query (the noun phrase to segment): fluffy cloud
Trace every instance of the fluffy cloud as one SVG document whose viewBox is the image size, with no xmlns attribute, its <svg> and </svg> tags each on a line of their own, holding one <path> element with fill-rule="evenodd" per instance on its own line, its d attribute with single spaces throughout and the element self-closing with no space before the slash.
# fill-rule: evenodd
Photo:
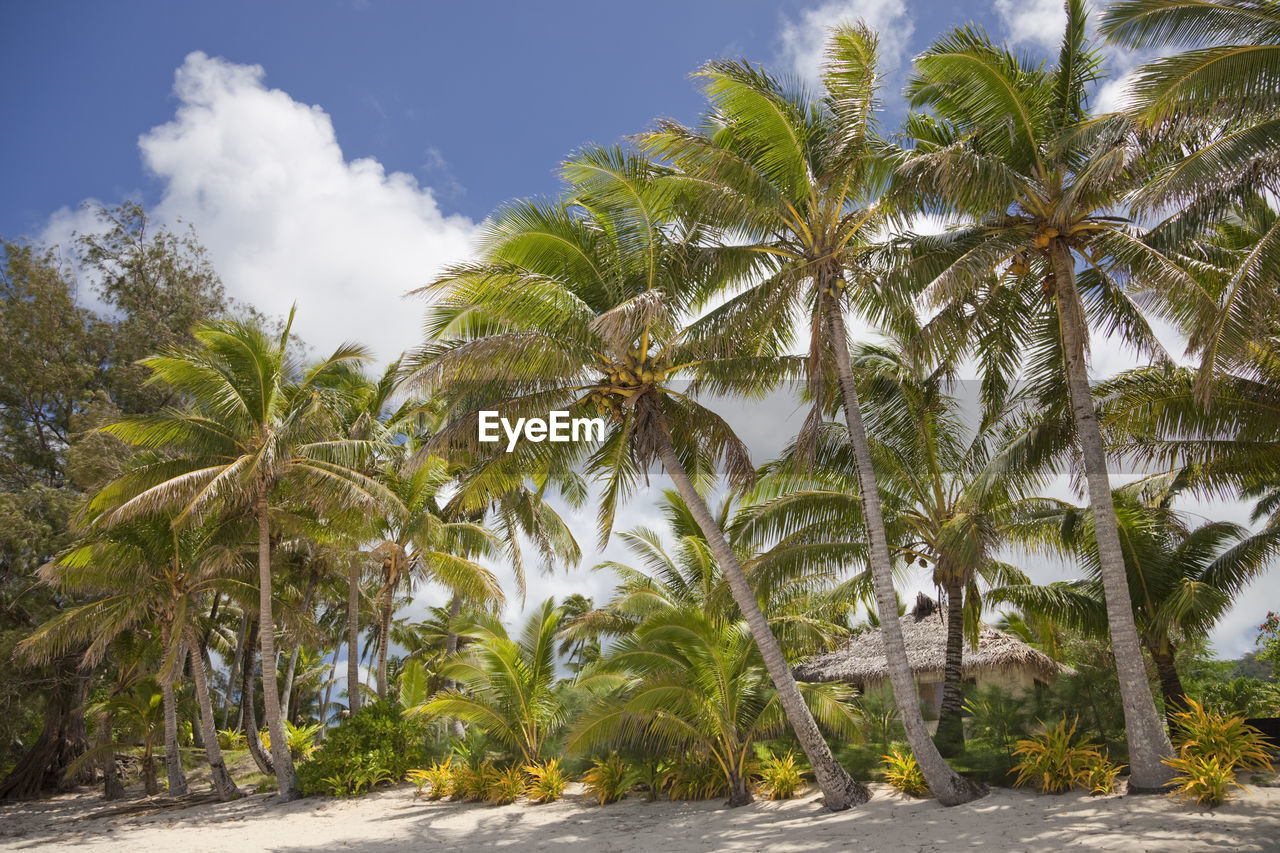
<svg viewBox="0 0 1280 853">
<path fill-rule="evenodd" d="M 1001 21 L 1010 42 L 1044 50 L 1055 50 L 1062 40 L 1066 19 L 1064 3 L 1059 0 L 994 0 L 994 9 Z"/>
<path fill-rule="evenodd" d="M 403 299 L 403 293 L 428 281 L 444 264 L 466 256 L 476 227 L 468 218 L 443 215 L 431 190 L 406 173 L 388 172 L 374 159 L 345 160 L 329 117 L 320 107 L 301 104 L 281 90 L 267 88 L 261 66 L 239 65 L 198 52 L 190 54 L 176 73 L 174 91 L 180 105 L 173 120 L 144 134 L 139 141 L 145 167 L 164 182 L 164 196 L 155 213 L 164 221 L 192 223 L 231 294 L 272 314 L 284 314 L 295 301 L 298 305 L 297 331 L 321 354 L 350 338 L 369 345 L 384 361 L 413 345 L 419 335 L 420 305 Z"/>
<path fill-rule="evenodd" d="M 900 67 L 914 27 L 903 0 L 829 0 L 821 5 L 803 12 L 798 21 L 784 20 L 781 32 L 781 57 L 791 72 L 811 87 L 818 87 L 828 29 L 842 23 L 851 23 L 861 20 L 879 34 L 881 69 L 890 72 Z"/>
</svg>

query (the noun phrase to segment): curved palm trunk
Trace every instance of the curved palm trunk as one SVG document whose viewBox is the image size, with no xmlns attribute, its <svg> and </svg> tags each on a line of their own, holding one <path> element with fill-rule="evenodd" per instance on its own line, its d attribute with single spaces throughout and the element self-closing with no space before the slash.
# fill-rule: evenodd
<svg viewBox="0 0 1280 853">
<path fill-rule="evenodd" d="M 350 571 L 349 582 L 348 615 L 348 656 L 347 667 L 348 709 L 350 714 L 355 714 L 360 710 L 361 704 L 358 649 L 359 637 L 359 597 L 360 569 L 358 561 L 353 561 Z"/>
<path fill-rule="evenodd" d="M 189 792 L 182 765 L 177 732 L 177 719 L 174 689 L 174 683 L 181 668 L 181 658 L 180 649 L 174 649 L 171 626 L 165 624 L 162 629 L 162 638 L 166 654 L 173 648 L 173 662 L 170 672 L 161 672 L 160 679 L 163 707 L 163 717 L 166 773 L 168 786 L 168 793 L 172 796 L 184 796 Z"/>
<path fill-rule="evenodd" d="M 260 638 L 264 705 L 267 726 L 270 734 L 272 762 L 277 780 L 280 800 L 286 802 L 296 799 L 301 795 L 282 720 L 278 689 L 273 615 L 272 611 L 273 601 L 269 525 L 265 490 L 259 495 L 256 510 L 259 531 L 259 602 Z"/>
<path fill-rule="evenodd" d="M 190 649 L 190 659 L 192 674 L 200 712 L 199 721 L 206 754 L 210 766 L 213 785 L 219 799 L 225 801 L 236 799 L 240 794 L 226 767 L 214 725 L 213 709 L 208 688 L 204 660 L 193 642 Z"/>
<path fill-rule="evenodd" d="M 963 674 L 964 612 L 963 584 L 950 580 L 944 586 L 948 601 L 946 646 L 943 695 L 935 741 L 941 754 L 947 756 L 963 753 L 965 749 L 965 741 L 962 716 L 964 701 Z"/>
<path fill-rule="evenodd" d="M 125 790 L 116 767 L 116 759 L 114 747 L 114 716 L 109 710 L 103 717 L 99 739 L 99 743 L 108 749 L 103 760 L 104 791 L 103 798 L 107 800 L 114 800 L 124 798 Z"/>
<path fill-rule="evenodd" d="M 1078 292 L 1069 248 L 1062 238 L 1054 238 L 1050 251 L 1057 286 L 1057 310 L 1064 349 L 1071 406 L 1079 438 L 1094 523 L 1107 615 L 1125 719 L 1131 773 L 1129 786 L 1132 791 L 1161 790 L 1172 778 L 1172 770 L 1161 761 L 1172 754 L 1171 742 L 1157 714 L 1136 629 L 1112 495 L 1106 454 L 1091 393 L 1085 360 L 1088 332 Z"/>
<path fill-rule="evenodd" d="M 445 646 L 446 658 L 452 658 L 458 650 L 459 636 L 451 628 L 461 612 L 462 598 L 455 593 L 450 600 L 448 615 L 449 620 Z M 465 727 L 461 720 L 453 718 L 450 722 L 452 736 L 459 740 L 465 739 L 466 733 Z M 453 679 L 443 679 L 442 685 L 443 689 L 453 689 L 456 685 Z"/>
<path fill-rule="evenodd" d="M 1170 732 L 1174 731 L 1176 724 L 1174 718 L 1175 714 L 1186 710 L 1186 694 L 1175 665 L 1174 646 L 1170 643 L 1164 650 L 1151 652 L 1158 676 L 1165 708 L 1165 716 Z"/>
<path fill-rule="evenodd" d="M 913 753 L 934 796 L 945 806 L 957 805 L 986 795 L 986 786 L 958 775 L 945 761 L 931 738 L 920 710 L 917 692 L 907 657 L 898 611 L 891 568 L 891 562 L 878 489 L 853 374 L 847 336 L 841 309 L 835 298 L 824 294 L 827 322 L 838 374 L 850 443 L 854 452 L 864 516 L 870 548 L 870 565 L 889 676 L 900 717 Z"/>
<path fill-rule="evenodd" d="M 270 757 L 266 755 L 259 737 L 258 722 L 256 717 L 253 661 L 255 648 L 257 644 L 258 621 L 251 621 L 243 651 L 241 674 L 241 701 L 240 716 L 251 756 L 261 773 L 274 775 L 274 769 Z"/>
<path fill-rule="evenodd" d="M 289 720 L 294 681 L 295 681 L 296 669 L 302 643 L 300 641 L 294 644 L 286 672 L 285 681 L 281 693 L 282 719 Z M 310 572 L 301 605 L 302 614 L 309 614 L 316 580 L 315 572 Z"/>
<path fill-rule="evenodd" d="M 837 811 L 867 802 L 871 796 L 869 790 L 851 777 L 836 760 L 801 695 L 790 666 L 782 652 L 730 545 L 690 480 L 673 447 L 665 419 L 659 416 L 657 451 L 663 465 L 707 540 L 755 640 L 790 724 L 813 769 L 828 808 Z"/>
</svg>

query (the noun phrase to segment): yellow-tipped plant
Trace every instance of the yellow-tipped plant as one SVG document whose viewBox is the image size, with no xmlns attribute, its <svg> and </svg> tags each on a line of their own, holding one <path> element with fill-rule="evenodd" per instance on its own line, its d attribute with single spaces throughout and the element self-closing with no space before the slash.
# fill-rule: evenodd
<svg viewBox="0 0 1280 853">
<path fill-rule="evenodd" d="M 793 798 L 805 785 L 793 751 L 788 751 L 784 756 L 770 755 L 761 761 L 759 770 L 760 778 L 757 788 L 758 793 L 767 799 L 776 800 Z"/>
<path fill-rule="evenodd" d="M 889 753 L 882 756 L 882 765 L 885 781 L 896 789 L 914 797 L 923 797 L 929 795 L 929 788 L 919 764 L 910 752 L 894 747 Z"/>
<path fill-rule="evenodd" d="M 560 799 L 568 782 L 568 777 L 557 759 L 551 759 L 543 763 L 526 765 L 524 769 L 529 778 L 525 793 L 531 802 L 538 803 L 551 802 Z"/>
</svg>

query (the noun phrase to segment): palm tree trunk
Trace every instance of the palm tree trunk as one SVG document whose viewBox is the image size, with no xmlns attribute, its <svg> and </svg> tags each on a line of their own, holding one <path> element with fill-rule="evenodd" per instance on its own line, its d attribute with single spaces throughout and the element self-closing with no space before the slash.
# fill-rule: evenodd
<svg viewBox="0 0 1280 853">
<path fill-rule="evenodd" d="M 290 720 L 290 709 L 297 664 L 302 643 L 300 639 L 293 647 L 286 673 L 285 682 L 281 692 L 282 719 Z M 309 575 L 307 584 L 301 604 L 301 611 L 305 615 L 309 613 L 316 580 L 316 576 L 313 570 Z"/>
<path fill-rule="evenodd" d="M 943 804 L 951 807 L 986 795 L 986 786 L 958 775 L 945 761 L 931 738 L 920 710 L 918 696 L 908 660 L 898 614 L 890 557 L 879 493 L 852 369 L 848 340 L 841 307 L 834 296 L 824 293 L 828 329 L 836 364 L 849 438 L 855 457 L 860 493 L 870 550 L 869 559 L 889 677 L 900 717 L 913 753 L 933 794 Z"/>
<path fill-rule="evenodd" d="M 323 742 L 328 726 L 329 710 L 332 690 L 336 675 L 337 663 L 343 642 L 343 637 L 340 632 L 336 642 L 328 678 L 326 682 L 320 712 L 320 729 L 317 740 Z"/>
<path fill-rule="evenodd" d="M 226 767 L 215 729 L 213 710 L 207 683 L 206 673 L 203 658 L 193 642 L 190 649 L 192 676 L 198 701 L 200 726 L 206 754 L 210 766 L 213 785 L 219 799 L 224 802 L 238 798 L 239 792 Z"/>
<path fill-rule="evenodd" d="M 348 707 L 349 713 L 353 715 L 359 711 L 361 706 L 358 651 L 359 647 L 359 628 L 360 566 L 358 560 L 353 560 L 350 570 L 348 608 L 348 654 L 347 669 Z"/>
<path fill-rule="evenodd" d="M 114 746 L 114 715 L 108 710 L 103 716 L 99 738 L 99 743 L 107 750 L 103 760 L 104 791 L 103 798 L 107 800 L 115 800 L 123 798 L 125 794 L 125 790 L 116 767 L 116 758 Z"/>
<path fill-rule="evenodd" d="M 1131 772 L 1128 788 L 1133 791 L 1151 791 L 1163 789 L 1172 777 L 1172 770 L 1161 761 L 1172 754 L 1171 742 L 1157 714 L 1136 629 L 1112 495 L 1106 454 L 1090 389 L 1085 356 L 1089 335 L 1075 280 L 1075 273 L 1068 245 L 1062 238 L 1053 238 L 1050 251 L 1057 288 L 1057 310 L 1063 344 L 1071 406 L 1080 443 L 1095 531 L 1113 654 L 1116 665 L 1125 720 Z"/>
<path fill-rule="evenodd" d="M 240 714 L 249 752 L 261 773 L 274 775 L 274 768 L 270 757 L 265 753 L 259 736 L 254 685 L 255 677 L 253 660 L 257 643 L 258 623 L 255 619 L 250 624 L 244 649 L 241 671 L 241 703 Z"/>
<path fill-rule="evenodd" d="M 453 631 L 453 626 L 461 611 L 462 599 L 456 592 L 451 598 L 449 606 L 445 651 L 446 659 L 451 658 L 457 653 L 459 641 L 459 635 Z M 465 739 L 466 733 L 465 727 L 461 720 L 453 718 L 450 723 L 453 737 L 459 740 Z M 453 679 L 442 679 L 442 689 L 453 689 L 456 685 Z"/>
<path fill-rule="evenodd" d="M 388 693 L 388 684 L 387 661 L 389 649 L 389 633 L 392 611 L 392 589 L 390 583 L 384 583 L 379 595 L 379 633 L 377 655 L 377 692 L 380 700 L 386 700 Z M 391 572 L 394 573 L 394 564 Z"/>
<path fill-rule="evenodd" d="M 706 539 L 728 583 L 734 598 L 752 633 L 791 726 L 813 769 L 828 808 L 836 812 L 867 802 L 871 795 L 866 787 L 852 778 L 836 760 L 801 695 L 790 666 L 780 648 L 734 553 L 700 495 L 696 491 L 674 449 L 665 417 L 658 413 L 657 446 L 658 455 Z"/>
<path fill-rule="evenodd" d="M 729 778 L 729 798 L 725 804 L 729 807 L 733 808 L 748 805 L 753 801 L 753 796 L 745 776 L 735 770 L 731 770 Z"/>
<path fill-rule="evenodd" d="M 1167 649 L 1157 652 L 1153 651 L 1152 655 L 1158 676 L 1165 708 L 1165 717 L 1171 733 L 1176 725 L 1173 715 L 1186 709 L 1186 694 L 1175 665 L 1174 647 L 1170 643 Z"/>
<path fill-rule="evenodd" d="M 948 580 L 944 586 L 947 597 L 947 632 L 943 694 L 935 740 L 941 755 L 948 756 L 963 753 L 965 749 L 965 742 L 962 716 L 964 700 L 963 676 L 964 612 L 963 585 L 956 580 Z"/>
<path fill-rule="evenodd" d="M 182 764 L 178 740 L 174 684 L 181 660 L 180 649 L 173 646 L 175 642 L 180 646 L 180 641 L 173 640 L 171 627 L 166 623 L 162 628 L 162 639 L 166 654 L 172 653 L 173 660 L 168 670 L 160 672 L 160 684 L 162 696 L 166 771 L 168 787 L 168 793 L 172 796 L 184 796 L 189 792 Z"/>
<path fill-rule="evenodd" d="M 223 728 L 229 728 L 231 710 L 233 706 L 234 692 L 238 679 L 249 629 L 249 619 L 247 613 L 242 613 L 242 621 L 236 653 L 231 661 L 227 683 L 228 687 L 223 703 Z M 234 728 L 239 729 L 243 726 L 242 704 L 239 717 Z"/>
<path fill-rule="evenodd" d="M 258 524 L 259 576 L 259 606 L 261 658 L 265 716 L 271 742 L 272 762 L 277 780 L 280 800 L 286 802 L 296 799 L 301 795 L 282 720 L 278 689 L 273 614 L 273 596 L 268 509 L 265 488 L 259 493 L 256 510 Z"/>
</svg>

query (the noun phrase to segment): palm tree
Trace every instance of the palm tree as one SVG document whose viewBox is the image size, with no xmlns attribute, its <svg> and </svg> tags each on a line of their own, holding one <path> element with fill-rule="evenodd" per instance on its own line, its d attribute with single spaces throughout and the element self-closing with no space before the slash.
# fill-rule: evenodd
<svg viewBox="0 0 1280 853">
<path fill-rule="evenodd" d="M 1091 322 L 1160 357 L 1159 345 L 1122 283 L 1127 279 L 1163 286 L 1187 278 L 1168 258 L 1143 243 L 1118 211 L 1126 195 L 1141 184 L 1139 137 L 1129 120 L 1119 115 L 1091 117 L 1086 96 L 1101 62 L 1085 40 L 1086 15 L 1083 0 L 1068 0 L 1066 30 L 1057 62 L 1052 68 L 1034 65 L 991 43 L 982 31 L 969 27 L 956 30 L 919 55 L 907 92 L 913 105 L 931 111 L 912 115 L 907 126 L 915 146 L 895 173 L 900 192 L 921 208 L 940 210 L 968 221 L 940 236 L 915 240 L 921 256 L 916 271 L 941 313 L 933 322 L 934 341 L 976 351 L 987 365 L 988 378 L 1028 362 L 1028 381 L 1038 392 L 1045 412 L 1069 414 L 1082 460 L 1098 537 L 1109 624 L 1125 713 L 1134 789 L 1159 789 L 1171 772 L 1160 760 L 1172 751 L 1147 683 L 1125 575 L 1108 474 L 1108 464 L 1089 383 L 1087 359 Z"/>
<path fill-rule="evenodd" d="M 605 658 L 588 668 L 579 681 L 585 687 L 609 688 L 609 692 L 585 711 L 568 739 L 567 748 L 588 750 L 629 741 L 676 754 L 699 754 L 709 756 L 725 775 L 731 808 L 751 803 L 748 763 L 754 758 L 753 744 L 784 731 L 787 717 L 761 663 L 757 644 L 744 620 L 686 604 L 655 611 L 614 647 Z M 848 702 L 852 688 L 833 683 L 799 685 L 809 709 L 824 725 L 853 741 L 859 736 L 858 716 Z"/>
<path fill-rule="evenodd" d="M 738 250 L 742 242 L 764 262 L 758 282 L 712 313 L 701 324 L 701 337 L 719 341 L 727 352 L 792 341 L 794 315 L 803 310 L 810 320 L 809 351 L 805 367 L 811 389 L 820 400 L 829 397 L 834 378 L 856 459 L 878 613 L 883 627 L 890 677 L 910 744 L 936 798 L 951 806 L 984 795 L 985 788 L 954 773 L 932 742 L 919 709 L 900 628 L 882 510 L 851 363 L 845 313 L 852 306 L 874 320 L 893 322 L 905 311 L 868 258 L 891 214 L 880 198 L 888 172 L 883 143 L 874 133 L 877 40 L 864 26 L 835 29 L 828 48 L 824 96 L 817 100 L 789 91 L 763 71 L 745 63 L 714 61 L 701 70 L 713 108 L 701 132 L 668 122 L 646 140 L 650 149 L 672 160 L 689 179 L 684 183 L 696 215 L 718 226 Z M 805 431 L 806 442 L 819 423 L 817 405 Z"/>
<path fill-rule="evenodd" d="M 1160 141 L 1158 167 L 1129 204 L 1141 214 L 1166 213 L 1170 217 L 1157 228 L 1172 242 L 1215 226 L 1238 205 L 1256 206 L 1280 195 L 1280 74 L 1280 6 L 1269 0 L 1120 0 L 1107 6 L 1100 29 L 1112 41 L 1132 49 L 1175 45 L 1192 49 L 1150 61 L 1138 69 L 1132 88 L 1132 112 Z M 1273 214 L 1227 280 L 1215 291 L 1175 286 L 1164 290 L 1163 309 L 1186 322 L 1190 348 L 1202 354 L 1201 396 L 1211 392 L 1208 384 L 1220 362 L 1232 366 L 1248 360 L 1249 344 L 1260 334 L 1274 333 L 1274 272 L 1280 265 L 1280 222 Z"/>
<path fill-rule="evenodd" d="M 1280 548 L 1280 529 L 1273 527 L 1252 535 L 1244 526 L 1226 522 L 1207 522 L 1193 528 L 1171 504 L 1183 487 L 1176 479 L 1170 486 L 1158 478 L 1116 489 L 1117 514 L 1136 623 L 1144 648 L 1150 653 L 1159 678 L 1167 718 L 1185 708 L 1185 692 L 1174 663 L 1179 644 L 1203 639 L 1249 584 L 1267 570 Z M 1105 639 L 1107 623 L 1093 519 L 1080 507 L 1061 505 L 1043 509 L 1015 526 L 1021 540 L 1082 561 L 1088 574 L 1084 580 L 1054 583 L 1046 587 L 1020 585 L 992 591 L 992 599 L 1011 603 L 1031 615 L 1051 615 L 1059 621 Z"/>
<path fill-rule="evenodd" d="M 186 407 L 127 419 L 103 429 L 107 433 L 155 454 L 102 490 L 89 505 L 108 525 L 163 508 L 172 510 L 175 526 L 221 513 L 252 517 L 257 525 L 260 640 L 265 709 L 271 740 L 272 762 L 282 801 L 300 796 L 280 712 L 273 612 L 271 511 L 273 495 L 280 486 L 292 486 L 292 500 L 308 499 L 320 514 L 338 513 L 353 506 L 376 507 L 390 498 L 383 486 L 358 471 L 361 461 L 375 450 L 376 441 L 342 438 L 337 418 L 343 397 L 341 378 L 365 353 L 356 345 L 344 345 L 323 361 L 302 371 L 288 354 L 293 314 L 275 340 L 258 323 L 238 320 L 202 324 L 194 329 L 195 346 L 142 360 L 153 371 L 149 382 L 168 384 L 186 400 Z"/>
<path fill-rule="evenodd" d="M 1025 434 L 1017 397 L 991 398 L 972 427 L 966 425 L 965 401 L 955 396 L 943 375 L 926 369 L 907 355 L 909 340 L 887 345 L 863 345 L 852 358 L 861 397 L 868 412 L 866 420 L 873 461 L 886 514 L 887 534 L 896 559 L 931 567 L 933 583 L 944 591 L 948 610 L 944 687 L 936 740 L 944 755 L 963 750 L 963 658 L 966 637 L 975 644 L 983 605 L 979 581 L 995 586 L 1029 582 L 1020 570 L 995 558 L 1006 526 L 1014 516 L 1018 498 L 1040 483 L 1034 463 L 1042 448 L 1030 447 L 1039 436 Z M 811 453 L 792 445 L 778 461 L 766 467 L 742 528 L 754 536 L 781 536 L 795 541 L 850 542 L 863 522 L 857 491 L 856 463 L 843 425 L 827 424 Z"/>
<path fill-rule="evenodd" d="M 436 693 L 428 702 L 407 712 L 452 717 L 479 726 L 491 737 L 518 753 L 525 764 L 541 762 L 546 741 L 565 721 L 566 710 L 556 690 L 556 635 L 563 617 L 550 598 L 531 613 L 519 639 L 512 639 L 498 618 L 482 613 L 467 621 L 464 632 L 475 639 L 461 656 L 445 661 L 440 674 L 463 684 L 466 689 L 446 688 Z"/>
<path fill-rule="evenodd" d="M 197 693 L 200 726 L 214 784 L 220 800 L 234 799 L 239 793 L 227 770 L 219 748 L 203 659 L 198 650 L 199 613 L 205 593 L 232 588 L 248 574 L 240 550 L 244 530 L 236 525 L 209 525 L 175 530 L 167 516 L 140 517 L 91 533 L 85 542 L 63 554 L 37 572 L 41 581 L 71 593 L 96 596 L 87 603 L 64 610 L 25 640 L 22 647 L 42 658 L 87 643 L 86 662 L 96 663 L 120 635 L 154 624 L 158 628 L 163 657 L 158 679 L 162 702 L 164 741 L 169 793 L 176 796 L 188 793 L 178 745 L 175 681 L 183 668 L 185 644 Z"/>
<path fill-rule="evenodd" d="M 387 661 L 394 596 L 398 588 L 423 581 L 440 583 L 459 597 L 491 607 L 500 607 L 505 601 L 498 580 L 491 572 L 467 556 L 487 553 L 493 549 L 492 534 L 482 526 L 463 520 L 449 520 L 438 500 L 439 492 L 453 481 L 447 463 L 440 458 L 414 459 L 414 447 L 405 447 L 400 461 L 386 463 L 377 476 L 397 500 L 387 512 L 376 519 L 373 539 L 381 541 L 372 551 L 381 561 L 381 583 L 378 596 L 379 620 L 377 686 L 379 698 L 387 697 Z"/>
<path fill-rule="evenodd" d="M 699 493 L 719 461 L 733 486 L 748 483 L 754 474 L 744 447 L 721 418 L 671 386 L 673 379 L 696 368 L 717 385 L 750 389 L 758 356 L 733 363 L 693 344 L 682 325 L 693 294 L 750 268 L 752 253 L 710 251 L 697 227 L 674 221 L 664 171 L 625 152 L 589 149 L 565 165 L 573 194 L 566 202 L 513 204 L 490 221 L 481 263 L 455 267 L 428 290 L 440 298 L 428 324 L 439 341 L 424 348 L 408 381 L 418 389 L 442 389 L 452 406 L 453 421 L 432 443 L 444 453 L 476 454 L 485 449 L 476 439 L 480 410 L 500 410 L 505 418 L 545 417 L 550 410 L 565 410 L 571 419 L 597 414 L 607 421 L 604 439 L 561 443 L 522 441 L 509 452 L 489 452 L 479 475 L 495 483 L 521 482 L 529 471 L 567 470 L 580 461 L 604 483 L 598 521 L 607 539 L 619 501 L 639 483 L 653 463 L 660 461 L 703 531 L 758 644 L 791 723 L 814 768 L 829 807 L 840 810 L 869 796 L 834 760 L 796 685 L 789 667 L 733 551 Z"/>
</svg>

